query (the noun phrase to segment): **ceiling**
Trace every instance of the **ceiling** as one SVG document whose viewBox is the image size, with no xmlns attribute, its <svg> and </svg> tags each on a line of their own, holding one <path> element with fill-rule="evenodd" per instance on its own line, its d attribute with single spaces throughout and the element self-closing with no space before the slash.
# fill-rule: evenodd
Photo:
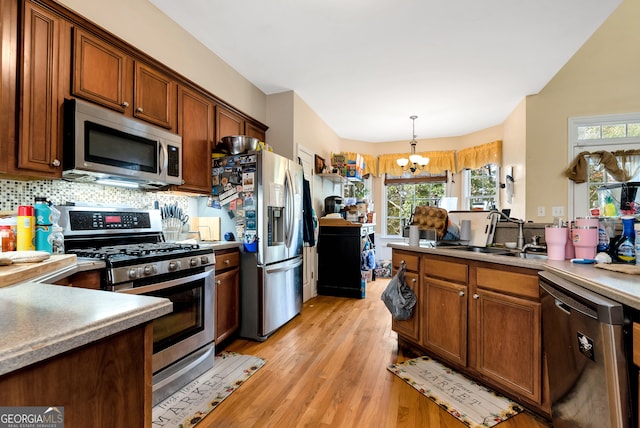
<svg viewBox="0 0 640 428">
<path fill-rule="evenodd" d="M 623 0 L 303 0 L 149 0 L 267 95 L 293 90 L 342 138 L 372 142 L 410 140 L 412 135 L 411 115 L 418 115 L 415 125 L 418 139 L 458 136 L 501 124 L 525 96 L 539 92 Z"/>
</svg>

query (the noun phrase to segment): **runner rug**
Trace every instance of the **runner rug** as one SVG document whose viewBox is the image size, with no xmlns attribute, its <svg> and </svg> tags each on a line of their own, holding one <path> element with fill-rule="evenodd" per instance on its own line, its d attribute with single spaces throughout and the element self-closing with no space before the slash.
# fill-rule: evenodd
<svg viewBox="0 0 640 428">
<path fill-rule="evenodd" d="M 153 407 L 152 414 L 152 426 L 166 428 L 184 428 L 193 427 L 241 385 L 260 368 L 265 364 L 265 360 L 254 356 L 244 355 L 233 352 L 223 352 L 215 357 L 214 367 L 196 379 L 162 402 Z"/>
<path fill-rule="evenodd" d="M 424 356 L 400 363 L 390 365 L 388 369 L 449 413 L 468 426 L 473 428 L 492 427 L 524 410 L 520 405 L 500 395 L 428 357 Z"/>
</svg>

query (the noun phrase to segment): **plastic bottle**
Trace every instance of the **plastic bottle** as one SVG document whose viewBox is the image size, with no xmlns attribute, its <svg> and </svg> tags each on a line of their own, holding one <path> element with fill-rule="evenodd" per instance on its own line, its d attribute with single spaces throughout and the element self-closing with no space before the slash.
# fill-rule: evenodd
<svg viewBox="0 0 640 428">
<path fill-rule="evenodd" d="M 52 231 L 52 212 L 48 203 L 45 197 L 35 197 L 34 212 L 36 225 L 35 226 L 35 249 L 39 251 L 45 251 L 52 254 L 52 244 L 50 238 Z"/>
<path fill-rule="evenodd" d="M 15 236 L 12 227 L 9 225 L 0 225 L 0 252 L 7 252 L 15 250 Z"/>
<path fill-rule="evenodd" d="M 616 242 L 615 247 L 616 257 L 618 261 L 623 263 L 634 264 L 636 263 L 635 241 L 634 225 L 635 217 L 631 216 L 622 216 L 623 232 L 619 239 Z"/>
<path fill-rule="evenodd" d="M 64 237 L 62 231 L 62 227 L 56 225 L 52 227 L 52 233 L 50 237 L 52 248 L 52 254 L 64 254 L 65 252 L 64 241 Z"/>
<path fill-rule="evenodd" d="M 31 251 L 35 250 L 34 237 L 35 239 L 35 225 L 34 206 L 18 206 L 17 227 L 17 238 L 16 249 L 19 251 Z"/>
</svg>

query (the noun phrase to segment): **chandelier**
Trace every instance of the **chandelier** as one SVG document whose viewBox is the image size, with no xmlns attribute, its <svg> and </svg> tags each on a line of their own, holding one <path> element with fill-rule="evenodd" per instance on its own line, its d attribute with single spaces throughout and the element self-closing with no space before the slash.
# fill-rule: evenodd
<svg viewBox="0 0 640 428">
<path fill-rule="evenodd" d="M 411 153 L 408 159 L 406 158 L 400 158 L 396 161 L 403 171 L 410 171 L 414 174 L 417 172 L 422 171 L 429 162 L 429 158 L 420 156 L 421 155 L 416 154 L 416 143 L 417 145 L 415 130 L 415 119 L 417 119 L 417 115 L 413 115 L 409 117 L 413 122 L 413 129 L 412 140 L 410 141 L 411 149 Z"/>
</svg>

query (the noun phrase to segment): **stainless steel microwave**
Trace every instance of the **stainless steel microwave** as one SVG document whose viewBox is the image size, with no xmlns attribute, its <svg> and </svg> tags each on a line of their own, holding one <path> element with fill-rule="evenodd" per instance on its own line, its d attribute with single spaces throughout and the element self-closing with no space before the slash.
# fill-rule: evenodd
<svg viewBox="0 0 640 428">
<path fill-rule="evenodd" d="M 65 99 L 64 106 L 63 178 L 67 180 L 157 189 L 170 185 L 182 185 L 182 138 L 178 135 L 93 104 L 75 99 Z"/>
</svg>

